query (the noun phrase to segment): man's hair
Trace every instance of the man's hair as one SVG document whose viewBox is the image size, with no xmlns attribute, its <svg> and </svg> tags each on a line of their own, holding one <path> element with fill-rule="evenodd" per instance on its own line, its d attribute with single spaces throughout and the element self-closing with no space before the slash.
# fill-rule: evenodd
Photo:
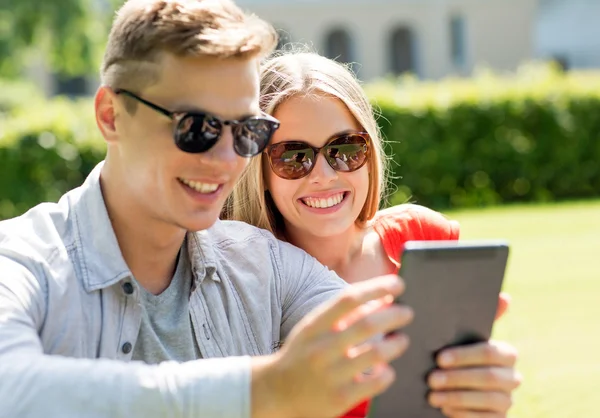
<svg viewBox="0 0 600 418">
<path fill-rule="evenodd" d="M 117 13 L 111 30 L 101 68 L 101 84 L 114 88 L 123 88 L 139 90 L 157 81 L 159 76 L 158 63 L 162 53 L 166 52 L 182 57 L 245 58 L 261 58 L 270 54 L 277 44 L 277 34 L 272 26 L 254 15 L 246 14 L 230 0 L 128 0 Z"/>
</svg>

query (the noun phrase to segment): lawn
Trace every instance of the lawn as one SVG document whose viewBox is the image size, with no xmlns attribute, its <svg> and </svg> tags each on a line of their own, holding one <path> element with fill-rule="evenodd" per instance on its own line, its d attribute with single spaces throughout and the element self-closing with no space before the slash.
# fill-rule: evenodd
<svg viewBox="0 0 600 418">
<path fill-rule="evenodd" d="M 515 395 L 515 403 L 510 418 L 587 418 L 600 417 L 598 404 L 600 385 L 600 202 L 540 206 L 522 206 L 447 213 L 449 217 L 461 221 L 461 239 L 504 238 L 511 243 L 511 253 L 504 289 L 512 295 L 513 301 L 508 314 L 495 325 L 494 338 L 508 340 L 520 350 L 518 367 L 525 377 L 524 383 Z"/>
</svg>

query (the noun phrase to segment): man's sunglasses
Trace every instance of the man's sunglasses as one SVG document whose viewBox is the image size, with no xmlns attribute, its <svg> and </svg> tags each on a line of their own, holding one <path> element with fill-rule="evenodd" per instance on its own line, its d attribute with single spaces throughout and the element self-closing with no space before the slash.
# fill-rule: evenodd
<svg viewBox="0 0 600 418">
<path fill-rule="evenodd" d="M 274 132 L 278 129 L 280 124 L 278 120 L 266 114 L 259 116 L 250 116 L 241 120 L 224 120 L 208 113 L 200 112 L 172 112 L 146 100 L 129 91 L 122 89 L 117 89 L 114 93 L 128 96 L 175 121 L 173 136 L 176 146 L 181 150 L 188 153 L 202 153 L 207 151 L 216 144 L 222 133 L 224 126 L 231 125 L 234 141 L 234 149 L 237 154 L 243 157 L 250 157 L 260 154 L 268 144 Z"/>
<path fill-rule="evenodd" d="M 276 175 L 284 179 L 293 180 L 303 178 L 310 174 L 315 165 L 318 153 L 323 155 L 328 163 L 337 172 L 352 172 L 361 168 L 368 160 L 370 150 L 368 133 L 364 132 L 350 132 L 333 136 L 327 142 L 325 146 L 318 148 L 304 142 L 298 141 L 282 142 L 268 146 L 265 150 L 272 170 Z"/>
</svg>

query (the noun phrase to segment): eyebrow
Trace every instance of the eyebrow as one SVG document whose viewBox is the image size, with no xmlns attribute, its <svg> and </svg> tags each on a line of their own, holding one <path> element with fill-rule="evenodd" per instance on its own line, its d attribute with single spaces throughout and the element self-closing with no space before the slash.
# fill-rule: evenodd
<svg viewBox="0 0 600 418">
<path fill-rule="evenodd" d="M 365 131 L 363 130 L 365 129 L 357 129 L 351 128 L 353 129 L 348 129 L 340 131 L 328 137 L 328 139 L 330 139 L 334 137 L 339 136 L 346 134 L 352 134 Z"/>
</svg>

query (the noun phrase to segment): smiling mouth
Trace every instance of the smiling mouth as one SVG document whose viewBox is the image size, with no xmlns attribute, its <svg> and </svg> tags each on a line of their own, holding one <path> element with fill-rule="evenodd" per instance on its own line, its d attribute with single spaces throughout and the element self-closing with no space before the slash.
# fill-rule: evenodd
<svg viewBox="0 0 600 418">
<path fill-rule="evenodd" d="M 332 196 L 328 198 L 320 198 L 310 197 L 298 199 L 304 204 L 312 208 L 322 208 L 320 209 L 330 208 L 339 205 L 344 200 L 348 193 L 349 192 L 342 192 Z"/>
<path fill-rule="evenodd" d="M 181 178 L 177 179 L 185 185 L 194 190 L 200 193 L 207 194 L 213 193 L 219 188 L 220 184 L 216 183 L 205 183 L 188 180 Z"/>
</svg>

